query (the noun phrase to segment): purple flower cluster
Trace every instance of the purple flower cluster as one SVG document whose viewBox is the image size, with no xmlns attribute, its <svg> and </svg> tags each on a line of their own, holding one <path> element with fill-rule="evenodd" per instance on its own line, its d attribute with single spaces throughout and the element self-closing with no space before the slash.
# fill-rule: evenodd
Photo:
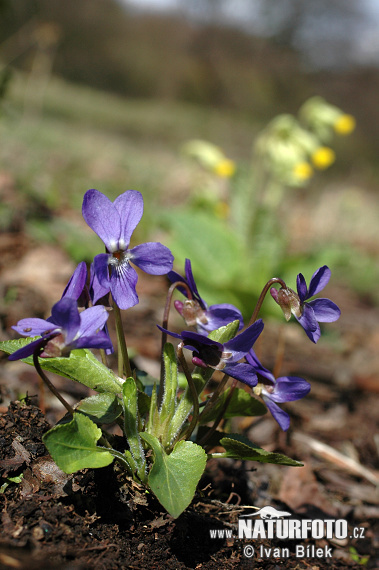
<svg viewBox="0 0 379 570">
<path fill-rule="evenodd" d="M 132 190 L 124 192 L 113 203 L 102 193 L 93 189 L 86 192 L 83 203 L 83 216 L 88 224 L 104 242 L 107 252 L 96 256 L 91 267 L 89 289 L 87 285 L 87 268 L 84 262 L 79 264 L 69 281 L 59 302 L 54 305 L 51 317 L 45 320 L 32 318 L 19 321 L 13 328 L 21 335 L 30 337 L 37 335 L 41 337 L 13 353 L 8 359 L 13 360 L 25 358 L 38 351 L 41 357 L 68 356 L 71 350 L 78 348 L 101 348 L 111 353 L 113 349 L 106 326 L 109 313 L 104 305 L 89 306 L 90 301 L 94 305 L 101 299 L 110 293 L 119 308 L 126 309 L 138 303 L 138 297 L 136 292 L 137 274 L 131 262 L 146 272 L 155 275 L 164 275 L 172 269 L 173 257 L 169 249 L 159 243 L 147 243 L 128 249 L 131 236 L 142 216 L 143 210 L 143 199 L 140 193 Z M 87 308 L 79 314 L 78 305 Z"/>
<path fill-rule="evenodd" d="M 175 307 L 184 319 L 187 325 L 196 327 L 196 332 L 185 330 L 179 334 L 159 327 L 161 331 L 179 339 L 184 347 L 192 351 L 192 362 L 197 366 L 219 370 L 250 387 L 262 397 L 272 415 L 284 431 L 289 427 L 289 416 L 278 404 L 300 399 L 310 391 L 310 384 L 302 378 L 287 376 L 277 378 L 259 362 L 253 347 L 264 327 L 261 318 L 243 330 L 242 313 L 231 304 L 219 304 L 208 306 L 199 293 L 193 275 L 190 259 L 185 260 L 185 278 L 172 270 L 173 256 L 168 248 L 157 242 L 144 243 L 129 249 L 132 234 L 141 219 L 143 211 L 143 198 L 139 192 L 131 190 L 124 192 L 112 202 L 101 192 L 93 189 L 87 191 L 84 197 L 82 210 L 84 219 L 105 244 L 106 252 L 96 255 L 90 268 L 89 284 L 86 264 L 82 262 L 77 266 L 64 291 L 61 299 L 53 306 L 51 316 L 46 319 L 31 318 L 21 319 L 13 329 L 23 336 L 39 337 L 12 354 L 8 359 L 13 360 L 25 358 L 33 354 L 43 357 L 68 356 L 73 349 L 86 348 L 100 348 L 109 352 L 113 351 L 106 324 L 109 313 L 109 293 L 118 308 L 127 309 L 139 303 L 136 288 L 138 276 L 132 264 L 152 275 L 166 275 L 172 283 L 183 282 L 187 288 L 178 286 L 179 291 L 187 298 L 183 301 L 175 301 Z M 330 279 L 331 271 L 324 265 L 313 274 L 308 288 L 302 273 L 297 276 L 297 293 L 283 284 L 280 290 L 274 288 L 270 290 L 272 297 L 281 307 L 288 321 L 292 313 L 301 325 L 312 342 L 316 343 L 321 336 L 319 322 L 333 322 L 339 318 L 340 310 L 331 300 L 322 298 L 309 300 L 324 288 Z M 207 336 L 210 332 L 237 320 L 239 321 L 239 333 L 225 344 L 212 340 Z M 79 313 L 78 306 L 84 308 Z"/>
</svg>

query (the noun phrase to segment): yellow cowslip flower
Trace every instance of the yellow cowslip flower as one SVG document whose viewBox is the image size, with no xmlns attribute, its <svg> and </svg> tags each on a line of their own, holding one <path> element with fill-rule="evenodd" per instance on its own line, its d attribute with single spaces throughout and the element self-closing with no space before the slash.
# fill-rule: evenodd
<svg viewBox="0 0 379 570">
<path fill-rule="evenodd" d="M 225 158 L 216 163 L 213 169 L 215 173 L 219 176 L 223 178 L 227 178 L 232 177 L 235 172 L 236 168 L 235 162 L 229 159 Z"/>
<path fill-rule="evenodd" d="M 354 131 L 356 125 L 356 121 L 353 115 L 347 114 L 342 114 L 335 122 L 333 126 L 336 133 L 340 135 L 348 135 Z"/>
<path fill-rule="evenodd" d="M 332 149 L 328 147 L 322 146 L 317 149 L 312 155 L 311 158 L 313 165 L 317 168 L 321 170 L 328 168 L 332 164 L 334 163 L 335 159 L 335 153 Z"/>
<path fill-rule="evenodd" d="M 303 161 L 298 163 L 294 166 L 293 173 L 296 178 L 300 180 L 308 180 L 313 174 L 313 169 L 311 165 L 307 162 Z"/>
</svg>

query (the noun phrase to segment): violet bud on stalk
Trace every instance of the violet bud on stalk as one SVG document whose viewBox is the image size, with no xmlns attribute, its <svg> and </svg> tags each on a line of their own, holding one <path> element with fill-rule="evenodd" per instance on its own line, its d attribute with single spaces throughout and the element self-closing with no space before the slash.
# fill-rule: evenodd
<svg viewBox="0 0 379 570">
<path fill-rule="evenodd" d="M 186 258 L 185 263 L 185 278 L 174 271 L 170 271 L 167 276 L 172 283 L 181 281 L 187 284 L 192 294 L 193 299 L 184 301 L 175 301 L 174 306 L 184 319 L 188 326 L 196 326 L 198 332 L 204 335 L 208 335 L 208 333 L 239 319 L 240 324 L 239 328 L 243 328 L 243 318 L 241 313 L 237 308 L 230 304 L 216 304 L 209 307 L 199 294 L 193 275 L 190 260 Z M 178 287 L 179 290 L 187 297 L 186 289 Z"/>
<path fill-rule="evenodd" d="M 287 288 L 283 288 L 278 291 L 274 287 L 270 291 L 272 296 L 282 309 L 286 319 L 289 320 L 291 312 L 304 329 L 308 337 L 315 343 L 320 339 L 321 333 L 319 322 L 335 322 L 340 316 L 341 312 L 338 306 L 330 300 L 326 298 L 319 298 L 312 301 L 307 301 L 312 297 L 321 291 L 328 284 L 331 274 L 330 269 L 325 265 L 317 270 L 312 276 L 308 290 L 305 279 L 301 273 L 297 275 L 297 294 L 291 289 Z"/>
<path fill-rule="evenodd" d="M 121 309 L 127 309 L 139 303 L 136 291 L 136 285 L 138 277 L 135 269 L 131 266 L 131 262 L 147 273 L 154 275 L 164 275 L 172 269 L 173 261 L 173 256 L 168 248 L 157 242 L 151 242 L 139 245 L 131 249 L 128 248 L 132 233 L 141 219 L 143 212 L 143 199 L 140 192 L 132 190 L 127 191 L 117 197 L 113 203 L 103 194 L 95 189 L 87 190 L 84 197 L 82 211 L 85 221 L 100 238 L 104 243 L 108 252 L 95 256 L 93 268 L 97 280 L 103 291 L 110 291 L 117 306 Z"/>
<path fill-rule="evenodd" d="M 95 348 L 112 349 L 112 344 L 107 334 L 100 330 L 104 327 L 109 314 L 105 307 L 101 306 L 91 307 L 79 313 L 76 300 L 66 296 L 53 306 L 51 316 L 46 320 L 35 318 L 21 319 L 13 329 L 23 336 L 34 336 L 41 335 L 41 338 L 34 341 L 10 355 L 8 360 L 16 360 L 25 358 L 33 354 L 36 350 L 41 349 L 40 357 L 55 357 L 68 356 L 71 350 L 82 348 Z"/>
</svg>

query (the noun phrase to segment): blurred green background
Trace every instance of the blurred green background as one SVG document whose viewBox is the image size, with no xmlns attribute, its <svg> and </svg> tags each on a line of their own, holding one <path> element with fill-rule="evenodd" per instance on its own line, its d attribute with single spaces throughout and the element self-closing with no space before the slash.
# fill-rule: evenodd
<svg viewBox="0 0 379 570">
<path fill-rule="evenodd" d="M 374 2 L 349 0 L 217 1 L 155 1 L 155 11 L 142 2 L 102 0 L 0 0 L 0 229 L 5 235 L 23 231 L 33 243 L 46 242 L 60 244 L 76 262 L 99 253 L 100 242 L 83 223 L 80 212 L 83 195 L 88 188 L 96 188 L 112 198 L 131 187 L 144 193 L 145 214 L 133 240 L 157 239 L 170 244 L 177 255 L 177 271 L 182 272 L 185 256 L 191 257 L 201 291 L 208 302 L 233 301 L 247 311 L 262 284 L 280 270 L 294 287 L 297 272 L 302 271 L 308 279 L 317 267 L 328 263 L 338 281 L 355 290 L 364 302 L 378 304 L 379 294 L 373 284 L 379 277 L 379 207 L 377 182 L 379 133 L 377 32 L 379 17 Z M 348 138 L 337 137 L 331 142 L 337 159 L 329 169 L 316 172 L 312 179 L 282 191 L 274 216 L 257 218 L 255 228 L 242 249 L 226 220 L 227 216 L 217 205 L 229 205 L 231 194 L 254 178 L 251 148 L 266 125 L 280 113 L 296 115 L 303 102 L 316 94 L 356 118 L 357 128 Z M 190 139 L 202 139 L 217 145 L 237 167 L 232 178 L 216 175 L 181 151 Z M 245 258 L 250 254 L 257 261 L 251 268 L 251 298 L 248 274 L 241 278 Z M 216 196 L 215 209 L 198 197 Z M 239 251 L 239 264 L 232 264 Z"/>
</svg>

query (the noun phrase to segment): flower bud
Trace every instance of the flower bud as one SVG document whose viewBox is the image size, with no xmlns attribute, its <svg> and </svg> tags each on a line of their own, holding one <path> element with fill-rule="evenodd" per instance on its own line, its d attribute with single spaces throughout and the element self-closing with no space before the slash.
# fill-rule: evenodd
<svg viewBox="0 0 379 570">
<path fill-rule="evenodd" d="M 281 308 L 284 314 L 286 320 L 289 321 L 292 313 L 299 318 L 301 317 L 302 313 L 301 303 L 299 297 L 292 289 L 288 288 L 282 288 L 278 290 L 274 288 L 270 288 L 270 293 L 273 298 Z"/>
<path fill-rule="evenodd" d="M 188 299 L 183 302 L 179 301 L 175 301 L 174 305 L 176 309 L 183 318 L 188 326 L 196 326 L 197 323 L 200 322 L 205 325 L 209 322 L 206 316 L 205 312 L 201 307 L 198 301 L 192 299 Z"/>
</svg>

